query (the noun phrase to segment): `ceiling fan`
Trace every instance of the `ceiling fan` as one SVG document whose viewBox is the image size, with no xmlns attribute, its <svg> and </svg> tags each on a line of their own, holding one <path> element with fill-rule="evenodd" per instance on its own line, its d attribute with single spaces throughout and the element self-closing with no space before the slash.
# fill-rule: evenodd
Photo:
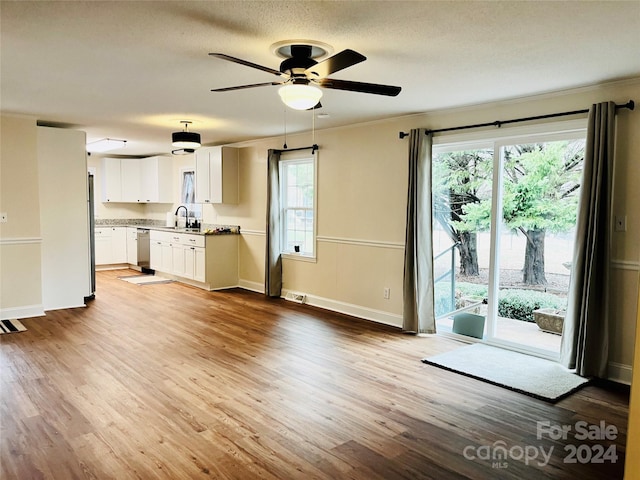
<svg viewBox="0 0 640 480">
<path fill-rule="evenodd" d="M 327 76 L 366 60 L 366 57 L 355 51 L 348 49 L 342 51 L 319 62 L 312 58 L 318 54 L 316 46 L 304 44 L 292 44 L 287 46 L 288 57 L 280 65 L 278 70 L 267 67 L 221 53 L 209 53 L 211 56 L 267 72 L 279 77 L 280 81 L 267 82 L 214 89 L 211 92 L 223 92 L 258 87 L 280 85 L 279 93 L 284 103 L 292 108 L 304 110 L 317 106 L 323 92 L 317 87 L 389 96 L 398 96 L 402 87 L 370 83 L 333 79 Z"/>
</svg>

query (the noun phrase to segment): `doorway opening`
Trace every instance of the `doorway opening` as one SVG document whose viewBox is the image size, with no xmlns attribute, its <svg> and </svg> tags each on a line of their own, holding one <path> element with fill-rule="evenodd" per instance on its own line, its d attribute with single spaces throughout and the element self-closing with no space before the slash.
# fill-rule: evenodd
<svg viewBox="0 0 640 480">
<path fill-rule="evenodd" d="M 437 329 L 442 332 L 471 337 L 477 340 L 550 358 L 558 358 L 570 279 L 585 142 L 584 128 L 569 131 L 522 135 L 505 138 L 434 145 L 432 173 L 434 249 L 434 280 Z"/>
</svg>

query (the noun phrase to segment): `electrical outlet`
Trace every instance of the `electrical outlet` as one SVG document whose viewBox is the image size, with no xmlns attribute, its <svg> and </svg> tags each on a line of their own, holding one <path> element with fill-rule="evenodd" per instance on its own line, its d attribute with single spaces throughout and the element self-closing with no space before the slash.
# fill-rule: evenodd
<svg viewBox="0 0 640 480">
<path fill-rule="evenodd" d="M 389 299 L 390 297 L 390 289 L 389 287 L 385 287 L 383 291 L 383 295 L 384 299 Z"/>
<path fill-rule="evenodd" d="M 0 223 L 7 223 L 8 221 L 8 214 L 6 212 L 2 212 L 1 214 L 0 212 Z"/>
<path fill-rule="evenodd" d="M 624 232 L 628 229 L 626 225 L 627 221 L 626 215 L 616 215 L 614 218 L 615 226 L 614 228 L 616 232 Z"/>
</svg>

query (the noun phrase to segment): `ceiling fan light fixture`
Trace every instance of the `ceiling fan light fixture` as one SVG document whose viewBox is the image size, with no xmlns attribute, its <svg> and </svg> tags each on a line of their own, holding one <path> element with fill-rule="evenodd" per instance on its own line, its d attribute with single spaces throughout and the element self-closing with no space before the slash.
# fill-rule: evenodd
<svg viewBox="0 0 640 480">
<path fill-rule="evenodd" d="M 314 107 L 318 103 L 321 98 L 323 93 L 319 88 L 309 85 L 291 84 L 279 88 L 278 92 L 284 104 L 293 109 L 300 110 L 307 110 Z"/>
<path fill-rule="evenodd" d="M 172 146 L 178 149 L 193 150 L 201 147 L 201 137 L 199 133 L 191 132 L 188 131 L 188 125 L 192 122 L 188 121 L 181 121 L 184 125 L 184 130 L 182 131 L 172 133 Z"/>
</svg>

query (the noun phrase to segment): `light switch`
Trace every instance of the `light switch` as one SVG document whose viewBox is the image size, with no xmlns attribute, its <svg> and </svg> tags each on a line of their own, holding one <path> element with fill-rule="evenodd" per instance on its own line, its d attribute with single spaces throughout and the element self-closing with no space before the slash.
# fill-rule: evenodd
<svg viewBox="0 0 640 480">
<path fill-rule="evenodd" d="M 1 214 L 0 212 L 0 223 L 7 223 L 8 221 L 8 214 L 6 212 L 2 212 Z"/>
</svg>

